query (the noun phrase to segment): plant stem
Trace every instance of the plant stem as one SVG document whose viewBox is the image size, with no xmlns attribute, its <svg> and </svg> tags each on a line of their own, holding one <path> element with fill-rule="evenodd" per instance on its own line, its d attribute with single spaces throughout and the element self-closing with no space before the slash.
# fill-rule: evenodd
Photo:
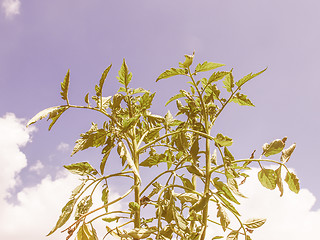
<svg viewBox="0 0 320 240">
<path fill-rule="evenodd" d="M 140 216 L 140 187 L 141 183 L 139 178 L 135 175 L 134 176 L 134 180 L 135 190 L 134 188 L 135 202 L 139 205 L 139 209 L 135 212 L 134 219 L 134 228 L 140 228 L 141 223 Z M 133 154 L 133 160 L 136 168 L 139 173 L 139 156 L 137 143 L 136 138 L 135 126 L 133 129 L 133 137 L 132 141 L 133 147 L 132 145 L 133 151 L 132 156 Z"/>
</svg>

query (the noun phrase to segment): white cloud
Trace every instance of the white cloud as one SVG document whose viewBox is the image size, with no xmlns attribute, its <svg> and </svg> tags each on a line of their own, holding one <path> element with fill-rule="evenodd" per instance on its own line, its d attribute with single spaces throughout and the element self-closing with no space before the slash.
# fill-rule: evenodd
<svg viewBox="0 0 320 240">
<path fill-rule="evenodd" d="M 27 239 L 40 240 L 46 239 L 49 240 L 64 239 L 66 234 L 61 235 L 59 229 L 52 236 L 44 237 L 52 229 L 61 213 L 61 210 L 68 200 L 72 190 L 80 183 L 78 177 L 69 173 L 65 170 L 58 173 L 56 179 L 52 179 L 52 177 L 47 176 L 37 185 L 30 187 L 24 187 L 17 195 L 17 204 L 10 203 L 6 199 L 11 195 L 7 192 L 18 185 L 18 179 L 20 171 L 24 168 L 28 167 L 27 158 L 20 148 L 24 146 L 31 141 L 31 132 L 36 129 L 33 127 L 25 128 L 25 120 L 16 118 L 14 114 L 7 114 L 0 118 L 0 164 L 3 166 L 0 172 L 0 223 L 0 239 L 13 240 Z M 42 164 L 39 160 L 36 164 L 29 167 L 29 170 L 37 171 L 42 168 Z M 102 222 L 94 225 L 101 234 L 105 233 L 105 228 Z M 100 196 L 96 196 L 93 202 L 101 203 Z M 109 199 L 114 199 L 118 195 L 112 194 Z M 119 209 L 119 205 L 114 207 Z"/>
<path fill-rule="evenodd" d="M 35 173 L 40 174 L 41 170 L 45 167 L 44 166 L 41 161 L 38 160 L 35 164 L 29 167 L 29 171 L 33 172 L 37 172 Z"/>
<path fill-rule="evenodd" d="M 289 240 L 312 239 L 318 239 L 318 230 L 320 226 L 320 208 L 316 211 L 311 210 L 316 200 L 315 196 L 307 189 L 301 189 L 300 193 L 296 194 L 290 191 L 285 182 L 284 185 L 284 193 L 283 197 L 280 197 L 280 193 L 277 189 L 272 191 L 262 187 L 257 178 L 258 169 L 254 169 L 248 173 L 250 173 L 251 177 L 247 179 L 246 183 L 240 187 L 241 192 L 249 198 L 238 199 L 241 203 L 241 205 L 236 207 L 242 215 L 242 219 L 245 220 L 251 218 L 266 218 L 267 222 L 260 228 L 256 229 L 252 235 L 252 239 L 267 240 L 271 239 L 276 240 L 291 239 Z"/>
<path fill-rule="evenodd" d="M 8 190 L 17 185 L 17 176 L 22 169 L 27 166 L 27 161 L 26 157 L 20 148 L 26 145 L 30 140 L 30 134 L 35 128 L 26 129 L 24 126 L 24 120 L 16 118 L 13 114 L 7 114 L 0 119 L 0 165 L 4 166 L 0 172 L 0 239 L 13 240 L 28 239 L 39 240 L 46 239 L 51 240 L 63 238 L 59 231 L 48 238 L 44 237 L 52 228 L 56 222 L 71 192 L 79 183 L 77 176 L 67 174 L 63 171 L 55 180 L 49 176 L 45 177 L 38 185 L 23 189 L 17 194 L 18 204 L 12 204 L 6 200 L 9 195 Z M 243 205 L 237 206 L 244 220 L 250 218 L 258 217 L 267 218 L 267 222 L 260 228 L 254 231 L 252 235 L 252 239 L 266 240 L 277 240 L 288 239 L 292 240 L 309 239 L 317 239 L 320 225 L 320 209 L 316 211 L 311 210 L 316 200 L 315 196 L 311 192 L 306 189 L 302 189 L 299 194 L 292 193 L 284 183 L 285 192 L 283 197 L 279 197 L 279 191 L 271 191 L 262 187 L 256 178 L 258 169 L 253 169 L 249 174 L 253 176 L 248 178 L 245 184 L 241 186 L 241 192 L 247 196 L 247 199 L 239 199 Z M 219 228 L 210 225 L 208 229 L 208 239 L 219 233 Z M 104 229 L 103 222 L 99 224 L 95 225 L 103 236 Z M 216 214 L 216 206 L 212 206 L 210 214 L 213 218 Z M 35 169 L 41 167 L 41 163 L 30 167 Z M 100 201 L 97 195 L 96 202 Z M 115 198 L 116 194 L 110 197 Z"/>
<path fill-rule="evenodd" d="M 11 18 L 15 16 L 16 15 L 20 14 L 20 10 L 21 2 L 18 0 L 3 0 L 2 6 L 5 12 L 5 14 L 7 18 Z"/>
<path fill-rule="evenodd" d="M 66 152 L 69 151 L 70 147 L 70 145 L 66 143 L 62 142 L 57 146 L 57 150 L 62 152 Z"/>
</svg>

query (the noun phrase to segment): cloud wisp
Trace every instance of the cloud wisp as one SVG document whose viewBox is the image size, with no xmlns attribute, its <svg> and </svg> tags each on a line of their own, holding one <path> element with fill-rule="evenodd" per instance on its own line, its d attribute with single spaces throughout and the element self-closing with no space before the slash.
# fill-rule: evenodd
<svg viewBox="0 0 320 240">
<path fill-rule="evenodd" d="M 21 2 L 18 0 L 3 0 L 2 5 L 2 7 L 4 11 L 7 18 L 11 19 L 15 16 L 19 14 L 20 14 L 20 10 Z"/>
</svg>

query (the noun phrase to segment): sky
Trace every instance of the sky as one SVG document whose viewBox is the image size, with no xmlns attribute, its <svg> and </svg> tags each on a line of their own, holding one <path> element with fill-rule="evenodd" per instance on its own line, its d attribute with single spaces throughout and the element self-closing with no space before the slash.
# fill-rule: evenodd
<svg viewBox="0 0 320 240">
<path fill-rule="evenodd" d="M 242 200 L 244 216 L 260 215 L 268 219 L 265 226 L 253 233 L 254 239 L 290 239 L 315 238 L 320 222 L 320 176 L 318 172 L 320 165 L 318 153 L 320 129 L 317 125 L 320 121 L 318 90 L 320 86 L 317 69 L 320 63 L 319 1 L 311 0 L 284 0 L 280 1 L 232 0 L 223 1 L 213 0 L 202 1 L 180 0 L 171 1 L 125 0 L 112 1 L 92 0 L 47 1 L 39 0 L 0 0 L 0 126 L 0 162 L 3 167 L 0 173 L 0 238 L 9 240 L 28 239 L 42 240 L 54 224 L 71 191 L 79 182 L 77 178 L 65 172 L 61 166 L 80 161 L 92 161 L 100 156 L 98 151 L 84 152 L 70 158 L 74 143 L 81 133 L 87 130 L 93 121 L 102 121 L 98 114 L 79 111 L 69 111 L 62 116 L 50 132 L 46 131 L 49 123 L 44 121 L 26 129 L 25 125 L 37 112 L 48 107 L 63 104 L 59 94 L 60 84 L 69 68 L 71 79 L 69 98 L 73 104 L 84 104 L 84 97 L 88 91 L 92 94 L 106 66 L 113 65 L 104 88 L 105 95 L 113 95 L 119 86 L 116 77 L 124 57 L 133 75 L 132 86 L 145 88 L 157 93 L 151 110 L 157 114 L 165 114 L 168 109 L 175 113 L 174 104 L 164 108 L 165 101 L 187 85 L 181 78 L 154 82 L 165 69 L 178 66 L 178 62 L 184 60 L 184 54 L 191 54 L 195 50 L 195 63 L 210 61 L 226 64 L 225 70 L 233 69 L 236 80 L 251 72 L 257 72 L 268 66 L 267 71 L 244 86 L 243 91 L 257 107 L 251 108 L 234 105 L 227 108 L 214 128 L 235 140 L 231 150 L 237 158 L 249 157 L 253 149 L 261 149 L 263 143 L 288 136 L 287 144 L 297 143 L 297 148 L 287 165 L 300 177 L 301 192 L 297 195 L 287 190 L 282 198 L 275 192 L 262 188 L 256 180 L 257 169 L 251 170 L 252 177 L 243 190 L 249 198 Z M 58 233 L 51 239 L 63 239 Z"/>
</svg>

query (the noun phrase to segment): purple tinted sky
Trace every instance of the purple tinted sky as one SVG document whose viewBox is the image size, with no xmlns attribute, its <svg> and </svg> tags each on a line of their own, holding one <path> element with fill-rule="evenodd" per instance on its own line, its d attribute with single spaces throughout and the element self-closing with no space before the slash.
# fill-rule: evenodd
<svg viewBox="0 0 320 240">
<path fill-rule="evenodd" d="M 238 79 L 249 72 L 257 72 L 268 66 L 268 70 L 262 76 L 245 85 L 244 90 L 257 108 L 240 107 L 236 106 L 228 108 L 216 126 L 225 134 L 234 138 L 235 143 L 232 149 L 240 157 L 248 157 L 252 149 L 260 149 L 263 143 L 288 135 L 288 143 L 297 142 L 297 148 L 288 165 L 294 168 L 301 179 L 301 186 L 309 189 L 320 199 L 319 177 L 318 170 L 320 166 L 318 152 L 320 131 L 318 125 L 320 120 L 318 90 L 320 83 L 318 78 L 320 30 L 319 10 L 320 2 L 314 0 L 296 1 L 282 0 L 256 1 L 252 0 L 212 1 L 169 0 L 156 1 L 142 0 L 128 1 L 77 0 L 61 1 L 28 0 L 21 3 L 20 14 L 11 19 L 0 16 L 0 117 L 7 112 L 13 112 L 19 117 L 30 118 L 39 111 L 50 106 L 62 104 L 59 94 L 61 81 L 70 67 L 71 73 L 70 100 L 74 103 L 83 104 L 83 97 L 98 81 L 103 70 L 112 62 L 113 69 L 109 76 L 104 91 L 106 95 L 112 95 L 119 86 L 115 78 L 124 56 L 134 77 L 133 86 L 146 88 L 157 92 L 156 102 L 153 107 L 154 112 L 164 114 L 163 106 L 166 100 L 186 84 L 182 79 L 168 79 L 155 84 L 155 79 L 161 72 L 170 67 L 177 67 L 178 62 L 184 60 L 183 55 L 196 50 L 195 62 L 211 61 L 225 63 L 228 69 L 233 68 Z M 91 113 L 71 111 L 62 117 L 51 132 L 47 133 L 48 124 L 44 122 L 37 125 L 39 131 L 34 134 L 33 142 L 24 149 L 30 161 L 40 160 L 46 164 L 43 175 L 49 172 L 54 173 L 63 164 L 90 156 L 85 154 L 70 161 L 68 154 L 56 153 L 56 146 L 61 142 L 72 144 L 78 137 L 80 133 L 88 129 L 91 121 L 98 115 Z M 23 177 L 25 184 L 31 185 L 41 180 L 25 171 Z M 319 200 L 316 207 L 320 206 Z"/>
</svg>

